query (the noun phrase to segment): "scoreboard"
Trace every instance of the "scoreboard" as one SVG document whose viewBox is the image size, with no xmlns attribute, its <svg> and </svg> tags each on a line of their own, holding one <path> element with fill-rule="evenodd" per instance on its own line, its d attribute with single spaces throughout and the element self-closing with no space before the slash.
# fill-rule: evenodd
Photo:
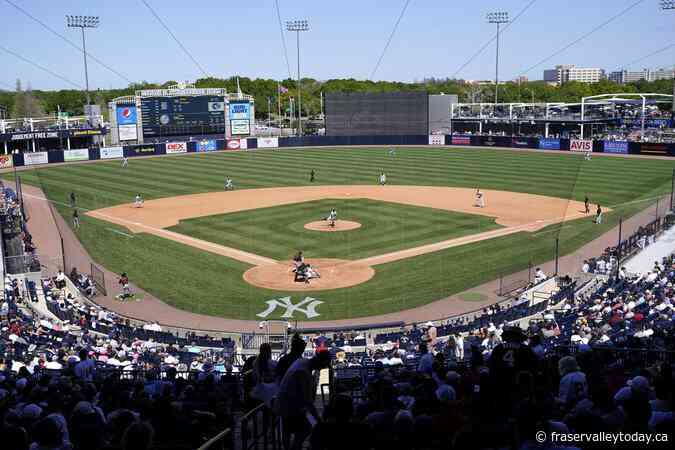
<svg viewBox="0 0 675 450">
<path fill-rule="evenodd" d="M 185 135 L 192 135 L 225 133 L 226 124 L 225 109 L 225 100 L 223 96 L 172 96 L 170 97 L 141 97 L 141 121 L 144 138 Z"/>
</svg>

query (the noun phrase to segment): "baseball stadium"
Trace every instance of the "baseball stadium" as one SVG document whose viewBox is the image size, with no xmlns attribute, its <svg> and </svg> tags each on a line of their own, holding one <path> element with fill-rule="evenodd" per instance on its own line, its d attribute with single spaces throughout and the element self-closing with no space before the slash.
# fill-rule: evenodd
<svg viewBox="0 0 675 450">
<path fill-rule="evenodd" d="M 496 45 L 495 80 L 480 82 L 452 77 L 418 83 L 372 81 L 388 51 L 412 5 L 406 0 L 369 80 L 317 80 L 300 76 L 301 40 L 311 34 L 308 20 L 282 21 L 284 2 L 272 2 L 290 77 L 283 79 L 205 76 L 193 82 L 129 83 L 128 89 L 89 89 L 89 59 L 113 76 L 127 78 L 85 49 L 85 36 L 101 25 L 99 16 L 66 16 L 66 28 L 81 28 L 82 46 L 61 35 L 83 55 L 86 86 L 73 90 L 0 89 L 0 253 L 5 286 L 0 314 L 0 436 L 13 448 L 267 449 L 402 448 L 524 448 L 575 442 L 576 448 L 605 448 L 609 434 L 615 445 L 667 445 L 672 436 L 673 319 L 675 292 L 675 70 L 605 71 L 560 64 L 533 82 L 524 75 L 580 42 L 576 40 L 510 81 L 499 81 L 499 34 L 539 8 L 536 0 L 486 15 L 498 32 L 458 72 L 491 45 Z M 162 18 L 164 6 L 142 1 L 142 6 L 198 70 L 205 70 Z M 37 18 L 40 13 L 7 0 L 7 11 L 58 36 L 61 32 Z M 0 45 L 6 55 L 69 84 L 65 68 L 47 67 Z M 640 1 L 626 5 L 601 28 L 629 13 L 657 14 Z M 297 45 L 297 78 L 291 77 L 287 46 Z M 593 442 L 561 440 L 585 433 L 607 433 Z M 658 4 L 672 26 L 673 2 Z M 641 57 L 658 60 L 671 46 Z"/>
</svg>

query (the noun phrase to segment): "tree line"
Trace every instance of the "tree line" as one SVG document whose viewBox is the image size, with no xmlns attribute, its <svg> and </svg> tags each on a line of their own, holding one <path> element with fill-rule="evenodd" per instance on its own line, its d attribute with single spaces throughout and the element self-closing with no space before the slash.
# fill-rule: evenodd
<svg viewBox="0 0 675 450">
<path fill-rule="evenodd" d="M 494 102 L 494 84 L 477 85 L 456 79 L 441 79 L 431 78 L 413 83 L 348 79 L 333 79 L 321 81 L 305 77 L 301 82 L 303 115 L 317 116 L 321 109 L 321 93 L 334 92 L 382 92 L 425 91 L 431 94 L 457 94 L 461 102 Z M 582 97 L 606 93 L 630 92 L 635 93 L 654 93 L 673 94 L 672 80 L 642 81 L 621 85 L 608 80 L 597 83 L 568 82 L 560 86 L 553 86 L 541 81 L 509 82 L 499 85 L 498 97 L 500 102 L 579 102 Z M 55 115 L 59 110 L 74 115 L 83 115 L 83 105 L 87 102 L 84 91 L 67 89 L 54 91 L 32 90 L 29 85 L 24 89 L 18 79 L 15 91 L 0 91 L 0 105 L 7 107 L 9 117 L 14 118 Z M 237 92 L 238 84 L 243 93 L 252 95 L 255 99 L 256 117 L 266 118 L 270 109 L 273 119 L 281 108 L 282 114 L 288 114 L 291 100 L 297 95 L 297 82 L 292 79 L 280 80 L 232 76 L 226 79 L 212 77 L 199 79 L 194 83 L 197 88 L 217 87 L 225 88 L 230 92 Z M 107 116 L 107 103 L 117 97 L 132 95 L 139 89 L 165 88 L 177 84 L 174 80 L 160 84 L 144 82 L 131 84 L 124 89 L 99 89 L 91 92 L 92 102 L 98 104 Z"/>
</svg>

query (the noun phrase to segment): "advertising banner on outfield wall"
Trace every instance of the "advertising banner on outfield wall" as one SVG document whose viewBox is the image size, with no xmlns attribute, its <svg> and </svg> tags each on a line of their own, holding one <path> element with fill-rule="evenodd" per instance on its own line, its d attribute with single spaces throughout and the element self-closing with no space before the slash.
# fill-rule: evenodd
<svg viewBox="0 0 675 450">
<path fill-rule="evenodd" d="M 445 136 L 443 135 L 429 135 L 429 145 L 433 145 L 437 146 L 444 145 L 445 141 Z"/>
<path fill-rule="evenodd" d="M 231 135 L 246 135 L 250 134 L 250 124 L 249 120 L 231 120 Z"/>
<path fill-rule="evenodd" d="M 72 149 L 71 150 L 67 150 L 63 152 L 65 162 L 78 161 L 83 161 L 89 159 L 89 149 Z"/>
<path fill-rule="evenodd" d="M 469 145 L 471 144 L 471 140 L 470 136 L 464 135 L 453 135 L 451 138 L 451 145 Z"/>
<path fill-rule="evenodd" d="M 628 141 L 603 141 L 603 152 L 607 153 L 618 154 L 628 154 Z"/>
<path fill-rule="evenodd" d="M 172 142 L 164 144 L 166 145 L 166 153 L 168 154 L 185 153 L 187 152 L 187 143 L 185 142 Z"/>
<path fill-rule="evenodd" d="M 530 141 L 530 139 L 526 138 L 512 138 L 511 146 L 515 148 L 531 148 L 535 146 L 536 142 L 534 146 Z"/>
<path fill-rule="evenodd" d="M 123 158 L 123 147 L 119 146 L 117 147 L 104 147 L 100 148 L 100 159 L 106 159 Z"/>
<path fill-rule="evenodd" d="M 268 137 L 266 138 L 257 138 L 257 147 L 260 148 L 275 148 L 279 147 L 278 137 Z"/>
<path fill-rule="evenodd" d="M 24 161 L 24 165 L 29 165 L 48 164 L 48 152 L 34 152 L 32 153 L 23 153 Z"/>
<path fill-rule="evenodd" d="M 124 148 L 128 156 L 147 156 L 156 154 L 157 152 L 156 146 L 153 144 L 146 144 L 148 145 L 143 145 L 125 146 Z"/>
<path fill-rule="evenodd" d="M 667 144 L 653 143 L 640 143 L 640 154 L 667 156 L 668 154 L 668 148 Z"/>
<path fill-rule="evenodd" d="M 547 138 L 541 138 L 540 140 L 539 138 L 539 143 L 538 147 L 539 149 L 550 150 L 560 150 L 561 148 L 560 141 L 559 139 Z"/>
<path fill-rule="evenodd" d="M 570 142 L 570 151 L 575 152 L 589 152 L 593 150 L 593 141 L 589 140 L 571 139 Z"/>
<path fill-rule="evenodd" d="M 216 140 L 208 140 L 204 139 L 206 140 L 201 140 L 196 143 L 196 151 L 199 152 L 205 152 L 214 151 L 217 149 L 217 145 Z"/>
<path fill-rule="evenodd" d="M 226 148 L 230 150 L 247 149 L 247 139 L 229 139 L 231 140 L 227 140 Z"/>
<path fill-rule="evenodd" d="M 0 155 L 0 168 L 9 168 L 13 167 L 13 158 L 11 154 L 9 155 Z"/>
</svg>

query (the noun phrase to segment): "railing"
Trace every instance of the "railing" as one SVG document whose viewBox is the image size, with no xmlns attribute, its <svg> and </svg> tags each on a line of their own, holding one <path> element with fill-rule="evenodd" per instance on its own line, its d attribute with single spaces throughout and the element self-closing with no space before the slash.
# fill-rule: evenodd
<svg viewBox="0 0 675 450">
<path fill-rule="evenodd" d="M 261 404 L 240 418 L 241 450 L 250 450 L 254 449 L 259 450 L 264 450 L 271 449 L 276 450 L 282 448 L 281 422 L 279 417 L 274 414 L 265 404 Z"/>
<path fill-rule="evenodd" d="M 228 450 L 234 448 L 233 441 L 232 432 L 230 428 L 227 428 L 215 436 L 198 448 L 198 450 Z"/>
</svg>

